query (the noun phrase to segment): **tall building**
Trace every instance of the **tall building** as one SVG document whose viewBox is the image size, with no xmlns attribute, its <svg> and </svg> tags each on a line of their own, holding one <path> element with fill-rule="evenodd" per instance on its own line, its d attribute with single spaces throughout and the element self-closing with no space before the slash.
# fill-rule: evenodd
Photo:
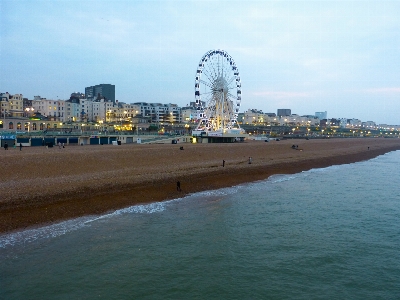
<svg viewBox="0 0 400 300">
<path fill-rule="evenodd" d="M 327 119 L 327 111 L 323 112 L 315 112 L 315 116 L 319 118 L 320 120 Z"/>
<path fill-rule="evenodd" d="M 281 117 L 282 116 L 290 116 L 291 114 L 291 109 L 278 109 L 277 112 L 277 116 Z"/>
<path fill-rule="evenodd" d="M 115 85 L 109 84 L 101 84 L 97 85 L 88 87 L 85 88 L 85 95 L 86 99 L 95 101 L 100 99 L 111 100 L 114 104 L 115 102 Z"/>
</svg>

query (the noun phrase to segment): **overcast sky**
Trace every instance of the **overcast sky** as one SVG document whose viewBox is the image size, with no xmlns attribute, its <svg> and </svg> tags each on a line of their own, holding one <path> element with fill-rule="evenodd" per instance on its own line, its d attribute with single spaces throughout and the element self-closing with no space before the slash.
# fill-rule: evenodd
<svg viewBox="0 0 400 300">
<path fill-rule="evenodd" d="M 84 87 L 104 83 L 116 85 L 116 99 L 123 102 L 150 102 L 173 103 L 183 106 L 194 100 L 194 85 L 196 69 L 200 59 L 208 50 L 222 49 L 228 52 L 235 61 L 240 73 L 242 88 L 241 112 L 253 108 L 276 113 L 278 108 L 288 108 L 298 115 L 313 114 L 318 111 L 328 111 L 328 118 L 353 118 L 380 123 L 400 124 L 400 1 L 178 1 L 36 1 L 0 0 L 0 92 L 19 93 L 31 100 L 37 94 L 48 99 L 68 99 L 72 92 L 84 92 Z"/>
</svg>

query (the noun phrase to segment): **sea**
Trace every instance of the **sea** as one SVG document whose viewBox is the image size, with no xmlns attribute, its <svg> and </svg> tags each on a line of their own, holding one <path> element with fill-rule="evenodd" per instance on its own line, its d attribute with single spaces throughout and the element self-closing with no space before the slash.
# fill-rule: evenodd
<svg viewBox="0 0 400 300">
<path fill-rule="evenodd" d="M 131 207 L 106 214 L 75 219 L 53 225 L 0 236 L 0 299 L 400 299 L 400 151 L 394 151 L 367 161 L 310 170 L 296 174 L 273 176 L 266 180 L 192 194 L 179 199 Z"/>
</svg>

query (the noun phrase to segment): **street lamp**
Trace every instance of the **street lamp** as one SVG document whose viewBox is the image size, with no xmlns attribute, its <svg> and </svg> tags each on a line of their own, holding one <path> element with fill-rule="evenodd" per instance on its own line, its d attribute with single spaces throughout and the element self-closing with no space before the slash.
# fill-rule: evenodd
<svg viewBox="0 0 400 300">
<path fill-rule="evenodd" d="M 34 110 L 33 106 L 32 108 L 26 107 L 28 108 L 25 108 L 26 113 L 26 117 L 28 117 L 32 114 L 30 112 L 34 113 L 33 112 Z"/>
</svg>

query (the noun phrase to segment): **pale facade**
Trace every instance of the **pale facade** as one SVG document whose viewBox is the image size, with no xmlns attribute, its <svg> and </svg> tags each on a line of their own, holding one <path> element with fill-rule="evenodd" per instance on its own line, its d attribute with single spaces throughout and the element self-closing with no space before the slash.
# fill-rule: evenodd
<svg viewBox="0 0 400 300">
<path fill-rule="evenodd" d="M 102 99 L 98 101 L 88 101 L 88 103 L 92 103 L 91 115 L 90 115 L 89 119 L 94 121 L 97 122 L 101 121 L 106 123 L 107 119 L 107 112 L 113 110 L 114 104 L 114 103 L 110 101 L 106 101 Z"/>
<path fill-rule="evenodd" d="M 139 115 L 141 110 L 140 105 L 134 104 L 130 104 L 120 103 L 118 107 L 117 106 L 113 107 L 114 115 L 117 120 L 124 119 L 130 119 L 138 115 L 138 113 Z"/>
<path fill-rule="evenodd" d="M 167 124 L 180 123 L 181 121 L 181 108 L 176 104 L 147 103 L 143 102 L 142 102 L 132 104 L 137 105 L 140 109 L 140 113 L 142 117 L 149 118 L 152 123 L 163 123 Z"/>
<path fill-rule="evenodd" d="M 362 121 L 358 119 L 354 119 L 355 118 L 351 119 L 347 119 L 347 122 L 346 127 L 349 128 L 353 128 L 351 129 L 355 128 L 353 129 L 361 128 L 362 124 Z"/>
<path fill-rule="evenodd" d="M 88 99 L 80 99 L 80 117 L 81 121 L 90 121 L 92 120 L 93 112 L 93 101 Z"/>
<path fill-rule="evenodd" d="M 183 123 L 190 123 L 194 122 L 198 120 L 198 110 L 194 107 L 182 107 L 181 110 L 181 119 Z"/>
<path fill-rule="evenodd" d="M 80 121 L 80 103 L 78 102 L 70 102 L 66 101 L 65 105 L 66 109 L 65 121 L 68 122 L 73 122 Z"/>
<path fill-rule="evenodd" d="M 265 123 L 266 119 L 270 120 L 268 119 L 270 118 L 261 111 L 262 110 L 253 109 L 249 109 L 245 112 L 244 113 L 242 123 L 248 125 L 257 125 L 255 124 L 261 125 Z"/>
<path fill-rule="evenodd" d="M 48 118 L 51 120 L 63 122 L 65 121 L 65 101 L 63 100 L 51 100 L 44 98 L 40 98 L 39 96 L 35 96 L 35 98 L 32 102 L 32 107 L 34 111 L 39 113 Z"/>
<path fill-rule="evenodd" d="M 372 130 L 376 129 L 377 127 L 376 123 L 372 121 L 367 121 L 362 123 L 362 128 Z"/>
<path fill-rule="evenodd" d="M 4 116 L 15 117 L 23 117 L 24 113 L 23 106 L 23 95 L 21 94 L 16 94 L 12 95 L 7 92 L 6 93 L 2 93 L 0 94 L 1 106 L 1 114 L 4 118 Z"/>
</svg>

